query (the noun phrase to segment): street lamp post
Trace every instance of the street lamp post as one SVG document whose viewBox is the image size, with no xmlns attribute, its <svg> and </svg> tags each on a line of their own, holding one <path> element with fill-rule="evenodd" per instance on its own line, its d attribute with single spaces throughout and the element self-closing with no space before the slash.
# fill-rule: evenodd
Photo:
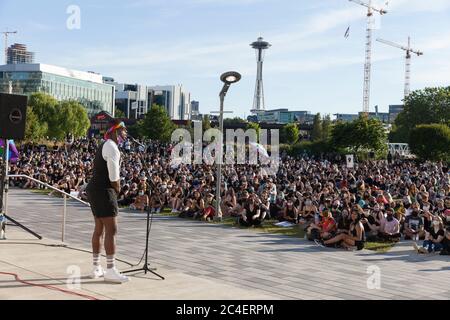
<svg viewBox="0 0 450 320">
<path fill-rule="evenodd" d="M 225 97 L 231 84 L 236 83 L 241 80 L 241 75 L 236 72 L 232 71 L 222 74 L 221 78 L 220 78 L 224 85 L 220 93 L 220 102 L 219 127 L 221 135 L 221 140 L 219 143 L 219 154 L 217 166 L 216 196 L 216 217 L 220 220 L 222 219 L 221 210 L 220 212 L 221 196 L 222 169 L 223 153 L 223 125 L 224 103 Z"/>
</svg>

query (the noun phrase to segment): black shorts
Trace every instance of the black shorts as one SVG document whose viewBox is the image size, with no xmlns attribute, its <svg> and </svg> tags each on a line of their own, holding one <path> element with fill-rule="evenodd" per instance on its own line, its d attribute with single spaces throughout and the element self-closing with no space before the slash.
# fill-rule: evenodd
<svg viewBox="0 0 450 320">
<path fill-rule="evenodd" d="M 118 211 L 117 193 L 113 188 L 103 189 L 88 188 L 87 191 L 88 202 L 90 203 L 92 212 L 95 217 L 98 218 L 117 217 L 119 210 Z"/>
</svg>

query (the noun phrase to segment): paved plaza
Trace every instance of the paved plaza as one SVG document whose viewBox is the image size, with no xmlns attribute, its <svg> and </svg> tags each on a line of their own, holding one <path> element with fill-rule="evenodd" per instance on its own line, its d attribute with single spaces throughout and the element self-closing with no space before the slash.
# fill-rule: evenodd
<svg viewBox="0 0 450 320">
<path fill-rule="evenodd" d="M 418 255 L 414 253 L 410 242 L 402 242 L 387 253 L 377 253 L 366 250 L 354 252 L 321 248 L 303 239 L 257 232 L 253 230 L 238 229 L 171 217 L 155 216 L 150 237 L 150 262 L 167 280 L 158 282 L 154 275 L 132 277 L 132 281 L 126 285 L 126 291 L 117 288 L 90 288 L 99 298 L 120 299 L 359 299 L 450 299 L 450 260 L 448 256 L 430 255 Z M 70 265 L 80 265 L 84 276 L 90 271 L 90 254 L 63 248 L 17 245 L 19 241 L 30 242 L 31 237 L 14 227 L 8 227 L 8 241 L 0 243 L 0 272 L 11 272 L 25 270 L 32 273 L 35 268 L 39 268 L 42 275 L 58 274 L 63 282 L 65 269 Z M 63 200 L 22 190 L 10 190 L 8 204 L 9 214 L 44 237 L 43 241 L 56 243 L 60 240 Z M 145 247 L 145 214 L 122 212 L 119 219 L 118 258 L 137 264 Z M 72 247 L 89 250 L 93 223 L 92 215 L 89 208 L 70 201 L 67 212 L 66 243 Z M 5 289 L 11 288 L 11 279 L 0 274 L 0 299 L 30 298 L 24 291 L 16 296 Z M 368 278 L 373 279 L 373 270 L 380 271 L 380 289 L 368 285 Z M 52 254 L 57 263 L 52 263 L 48 256 Z M 127 265 L 122 263 L 118 266 L 123 270 L 127 269 Z M 27 259 L 27 251 L 34 259 Z M 50 299 L 58 297 L 45 296 Z"/>
</svg>

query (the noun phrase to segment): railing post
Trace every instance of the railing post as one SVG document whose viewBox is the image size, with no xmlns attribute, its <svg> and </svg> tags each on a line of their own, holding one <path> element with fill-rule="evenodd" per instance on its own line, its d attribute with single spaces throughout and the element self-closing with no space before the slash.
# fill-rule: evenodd
<svg viewBox="0 0 450 320">
<path fill-rule="evenodd" d="M 64 243 L 65 239 L 65 232 L 66 222 L 67 204 L 67 197 L 64 193 L 64 201 L 63 212 L 62 229 L 62 243 Z"/>
</svg>

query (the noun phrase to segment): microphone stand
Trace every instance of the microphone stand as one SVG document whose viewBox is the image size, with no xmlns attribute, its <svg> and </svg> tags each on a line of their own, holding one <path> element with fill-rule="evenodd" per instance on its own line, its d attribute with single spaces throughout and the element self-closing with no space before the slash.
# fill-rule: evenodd
<svg viewBox="0 0 450 320">
<path fill-rule="evenodd" d="M 147 192 L 148 198 L 147 208 L 146 229 L 146 243 L 144 255 L 145 257 L 144 265 L 140 268 L 126 271 L 122 272 L 123 274 L 132 273 L 140 271 L 144 271 L 145 275 L 149 272 L 159 277 L 160 279 L 165 280 L 165 278 L 154 271 L 158 270 L 155 268 L 151 268 L 148 260 L 149 246 L 150 225 L 151 225 L 153 221 L 153 217 L 154 213 L 150 213 L 150 201 L 151 195 L 150 184 L 146 182 L 148 190 Z M 133 137 L 129 136 L 133 142 L 144 148 L 146 153 L 147 149 L 143 144 L 139 142 L 135 139 Z"/>
</svg>

